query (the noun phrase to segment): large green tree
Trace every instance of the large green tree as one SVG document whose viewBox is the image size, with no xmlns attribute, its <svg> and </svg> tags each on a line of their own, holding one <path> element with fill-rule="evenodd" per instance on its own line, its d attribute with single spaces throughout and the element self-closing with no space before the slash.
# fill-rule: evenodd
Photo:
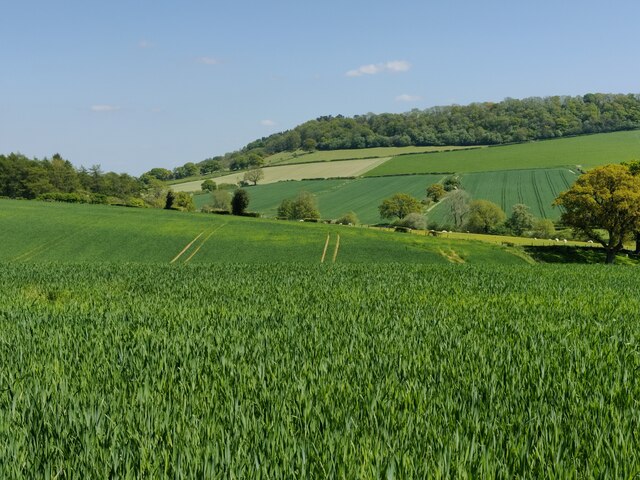
<svg viewBox="0 0 640 480">
<path fill-rule="evenodd" d="M 640 176 L 634 176 L 625 165 L 606 165 L 594 169 L 580 176 L 571 188 L 559 195 L 554 204 L 563 207 L 562 222 L 592 240 L 601 244 L 606 251 L 606 264 L 614 263 L 616 253 L 622 250 L 624 242 L 633 233 L 640 230 Z"/>
<path fill-rule="evenodd" d="M 626 166 L 629 170 L 632 175 L 636 176 L 640 176 L 640 160 L 635 160 L 630 162 L 624 163 L 622 165 Z M 640 254 L 640 224 L 637 229 L 634 233 L 635 241 L 636 242 L 635 249 L 635 254 Z"/>
<path fill-rule="evenodd" d="M 469 204 L 469 211 L 466 226 L 470 231 L 480 233 L 490 233 L 498 226 L 505 221 L 506 216 L 503 210 L 496 204 L 487 200 L 475 200 Z"/>
<path fill-rule="evenodd" d="M 243 215 L 245 212 L 249 204 L 249 196 L 247 192 L 243 189 L 239 189 L 235 191 L 235 192 L 231 201 L 232 215 Z"/>
<path fill-rule="evenodd" d="M 397 218 L 401 219 L 412 213 L 420 213 L 422 210 L 422 205 L 420 201 L 410 195 L 403 193 L 397 193 L 382 202 L 382 204 L 378 206 L 380 217 L 386 219 L 392 219 Z"/>
<path fill-rule="evenodd" d="M 292 220 L 311 219 L 316 219 L 320 218 L 320 215 L 315 197 L 309 192 L 302 191 L 293 199 L 286 199 L 282 201 L 278 209 L 278 217 L 280 218 Z"/>
</svg>

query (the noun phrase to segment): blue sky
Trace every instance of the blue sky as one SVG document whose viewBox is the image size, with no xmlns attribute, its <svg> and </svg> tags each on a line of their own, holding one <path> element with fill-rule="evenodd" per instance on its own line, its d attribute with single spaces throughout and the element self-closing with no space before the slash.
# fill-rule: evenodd
<svg viewBox="0 0 640 480">
<path fill-rule="evenodd" d="M 451 1 L 299 1 L 91 0 L 0 0 L 0 153 L 18 152 L 39 157 L 60 153 L 77 165 L 101 164 L 104 169 L 139 174 L 155 166 L 170 168 L 241 148 L 250 141 L 323 115 L 399 112 L 439 105 L 550 95 L 578 95 L 590 92 L 640 93 L 640 68 L 637 26 L 640 15 L 640 2 L 630 1 Z"/>
</svg>

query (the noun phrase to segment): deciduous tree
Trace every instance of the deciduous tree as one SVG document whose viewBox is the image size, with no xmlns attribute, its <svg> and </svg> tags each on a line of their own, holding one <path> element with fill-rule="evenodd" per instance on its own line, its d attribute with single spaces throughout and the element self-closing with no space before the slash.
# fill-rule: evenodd
<svg viewBox="0 0 640 480">
<path fill-rule="evenodd" d="M 506 216 L 503 210 L 496 204 L 487 200 L 475 200 L 469 204 L 469 212 L 466 224 L 466 227 L 471 231 L 479 233 L 489 233 L 499 225 L 505 221 Z"/>
<path fill-rule="evenodd" d="M 420 213 L 422 210 L 422 205 L 419 200 L 407 194 L 402 193 L 398 193 L 387 199 L 385 199 L 379 207 L 379 213 L 381 218 L 389 219 L 398 218 L 403 218 L 411 213 Z"/>
<path fill-rule="evenodd" d="M 248 182 L 252 182 L 256 186 L 258 182 L 264 178 L 264 172 L 262 169 L 258 168 L 259 169 L 253 169 L 248 171 L 244 173 L 243 179 Z"/>
<path fill-rule="evenodd" d="M 245 212 L 249 204 L 249 197 L 247 192 L 243 189 L 239 189 L 235 191 L 235 192 L 231 201 L 232 215 L 243 215 Z"/>
<path fill-rule="evenodd" d="M 572 187 L 559 195 L 553 205 L 563 206 L 562 222 L 592 240 L 601 244 L 606 249 L 606 264 L 614 263 L 616 253 L 622 249 L 624 241 L 633 233 L 640 230 L 640 177 L 632 175 L 629 169 L 622 165 L 605 165 L 594 169 L 580 176 Z"/>
</svg>

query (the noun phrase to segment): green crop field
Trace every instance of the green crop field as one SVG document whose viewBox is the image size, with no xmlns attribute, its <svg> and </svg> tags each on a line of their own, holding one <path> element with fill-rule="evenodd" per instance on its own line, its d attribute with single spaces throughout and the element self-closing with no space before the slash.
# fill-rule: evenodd
<svg viewBox="0 0 640 480">
<path fill-rule="evenodd" d="M 463 188 L 471 195 L 472 199 L 483 199 L 495 202 L 509 215 L 513 204 L 522 203 L 530 207 L 532 213 L 537 217 L 558 220 L 562 211 L 558 208 L 551 205 L 560 192 L 567 190 L 577 178 L 576 173 L 566 168 L 552 169 L 509 170 L 493 172 L 467 173 L 460 176 Z M 429 212 L 429 219 L 444 225 L 450 221 L 448 217 L 448 203 L 446 198 Z"/>
<path fill-rule="evenodd" d="M 501 267 L 382 265 L 258 265 L 0 264 L 0 478 L 633 478 L 640 470 L 640 284 L 636 269 L 599 266 L 545 266 Z"/>
<path fill-rule="evenodd" d="M 283 199 L 293 197 L 300 191 L 308 191 L 317 197 L 322 218 L 337 218 L 349 211 L 354 211 L 362 223 L 375 224 L 382 222 L 377 208 L 384 199 L 398 192 L 408 193 L 421 199 L 426 196 L 426 187 L 445 178 L 444 175 L 414 175 L 404 176 L 334 180 L 321 180 L 282 182 L 266 185 L 259 185 L 246 188 L 250 198 L 250 210 L 257 211 L 267 216 L 276 217 L 277 209 Z M 210 194 L 194 195 L 198 208 L 210 201 Z"/>
<path fill-rule="evenodd" d="M 576 137 L 470 150 L 427 154 L 408 155 L 396 157 L 369 171 L 364 175 L 371 176 L 440 172 L 455 172 L 459 173 L 519 169 L 562 167 L 574 168 L 578 165 L 585 169 L 604 164 L 640 159 L 640 130 L 610 133 Z"/>
<path fill-rule="evenodd" d="M 278 165 L 294 163 L 322 162 L 327 161 L 389 157 L 393 156 L 429 152 L 437 152 L 481 147 L 436 146 L 426 146 L 420 147 L 410 146 L 408 147 L 381 147 L 375 148 L 353 149 L 334 150 L 307 152 L 300 150 L 293 152 L 281 152 L 270 156 L 265 159 L 265 164 L 270 165 Z"/>
<path fill-rule="evenodd" d="M 355 211 L 362 223 L 375 224 L 381 221 L 378 211 L 378 206 L 386 198 L 398 192 L 408 193 L 418 198 L 424 198 L 426 186 L 443 180 L 446 175 L 405 175 L 397 176 L 334 180 L 320 180 L 293 182 L 283 182 L 246 188 L 251 198 L 250 209 L 272 217 L 276 216 L 278 206 L 283 199 L 292 197 L 301 191 L 307 191 L 316 195 L 323 218 L 337 218 L 350 210 Z M 472 199 L 485 199 L 495 202 L 508 213 L 514 204 L 521 203 L 528 205 L 536 216 L 542 218 L 559 219 L 560 210 L 551 206 L 558 194 L 571 186 L 577 177 L 576 172 L 566 168 L 538 169 L 472 173 L 461 174 L 462 187 L 472 195 Z M 441 223 L 446 223 L 446 200 L 429 212 L 429 217 Z M 196 205 L 200 208 L 211 201 L 210 194 L 194 195 Z"/>
<path fill-rule="evenodd" d="M 470 263 L 524 263 L 521 253 L 480 242 L 435 238 L 336 225 L 315 224 L 158 210 L 134 209 L 96 205 L 79 205 L 30 201 L 0 200 L 0 261 L 27 262 L 123 262 L 168 263 L 181 254 L 174 263 L 216 263 L 243 262 L 252 264 L 282 262 L 319 263 L 327 236 L 331 236 L 329 257 L 333 256 L 337 235 L 341 237 L 338 258 L 339 263 L 363 262 L 447 263 L 457 256 Z"/>
</svg>

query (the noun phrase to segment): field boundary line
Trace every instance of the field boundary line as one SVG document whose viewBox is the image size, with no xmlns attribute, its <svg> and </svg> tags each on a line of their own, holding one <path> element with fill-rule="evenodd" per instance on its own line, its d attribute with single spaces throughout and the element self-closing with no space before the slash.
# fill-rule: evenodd
<svg viewBox="0 0 640 480">
<path fill-rule="evenodd" d="M 209 234 L 198 246 L 189 256 L 184 262 L 185 264 L 189 262 L 192 258 L 202 247 L 212 235 L 226 225 L 226 223 L 225 223 L 212 230 Z"/>
<path fill-rule="evenodd" d="M 169 263 L 171 264 L 178 260 L 193 244 L 198 238 L 204 234 L 206 230 L 204 230 L 199 234 L 189 243 L 183 248 L 184 249 L 177 254 Z"/>
</svg>

